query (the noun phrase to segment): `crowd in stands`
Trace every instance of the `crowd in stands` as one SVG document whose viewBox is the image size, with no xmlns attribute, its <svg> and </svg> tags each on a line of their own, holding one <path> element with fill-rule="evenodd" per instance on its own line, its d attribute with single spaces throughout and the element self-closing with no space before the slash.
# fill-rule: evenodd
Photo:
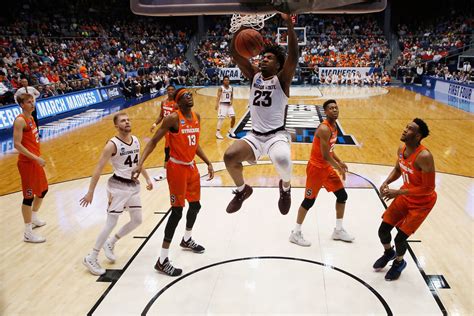
<svg viewBox="0 0 474 316">
<path fill-rule="evenodd" d="M 382 67 L 390 56 L 390 49 L 376 20 L 372 15 L 362 16 L 336 16 L 300 15 L 297 25 L 306 26 L 307 38 L 307 44 L 301 47 L 301 54 L 299 60 L 299 65 L 303 70 L 302 74 L 308 78 L 314 76 L 313 67 Z M 195 56 L 201 68 L 235 67 L 229 52 L 232 35 L 229 31 L 229 18 L 216 18 L 210 26 L 206 38 L 202 40 L 195 51 Z M 273 18 L 265 22 L 265 28 L 261 31 L 266 44 L 272 43 L 278 35 L 278 27 L 281 27 L 281 19 Z"/>
<path fill-rule="evenodd" d="M 392 74 L 400 78 L 406 83 L 419 82 L 422 75 L 429 75 L 439 77 L 448 80 L 453 80 L 461 82 L 469 81 L 472 75 L 471 70 L 458 70 L 453 67 L 450 70 L 446 65 L 445 57 L 455 54 L 458 54 L 467 49 L 471 40 L 473 20 L 472 16 L 468 16 L 454 12 L 450 14 L 442 16 L 437 16 L 434 20 L 430 20 L 423 23 L 419 21 L 415 21 L 410 24 L 400 24 L 397 29 L 401 53 L 393 69 Z"/>
<path fill-rule="evenodd" d="M 188 75 L 190 70 L 189 63 L 183 58 L 191 33 L 190 28 L 184 25 L 176 26 L 168 21 L 158 24 L 156 19 L 126 14 L 118 19 L 112 14 L 91 11 L 80 14 L 70 15 L 64 12 L 52 14 L 46 10 L 38 11 L 27 7 L 17 19 L 7 25 L 0 25 L 0 71 L 4 73 L 0 89 L 0 97 L 5 94 L 5 90 L 13 92 L 20 86 L 20 79 L 25 78 L 42 93 L 42 97 L 105 85 L 116 83 L 130 75 L 140 80 L 143 75 L 158 77 L 164 83 L 183 81 L 183 77 Z M 1 98 L 0 102 L 5 103 L 5 98 Z"/>
</svg>

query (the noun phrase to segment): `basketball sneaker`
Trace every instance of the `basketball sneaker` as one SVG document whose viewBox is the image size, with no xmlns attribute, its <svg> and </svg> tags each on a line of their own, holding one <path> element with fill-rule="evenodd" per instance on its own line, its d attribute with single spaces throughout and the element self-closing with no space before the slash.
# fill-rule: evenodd
<svg viewBox="0 0 474 316">
<path fill-rule="evenodd" d="M 402 261 L 400 261 L 394 260 L 392 265 L 390 269 L 388 271 L 385 276 L 385 280 L 387 281 L 391 281 L 396 280 L 400 277 L 402 271 L 405 269 L 407 265 L 406 261 L 402 259 Z"/>
<path fill-rule="evenodd" d="M 390 261 L 395 259 L 396 257 L 396 253 L 393 247 L 389 249 L 384 251 L 384 254 L 378 259 L 376 261 L 373 265 L 374 270 L 378 272 L 379 271 L 383 269 L 388 263 Z"/>
<path fill-rule="evenodd" d="M 280 197 L 278 203 L 279 211 L 280 209 L 281 214 L 285 215 L 288 213 L 291 206 L 291 188 L 287 191 L 284 190 L 282 185 L 283 181 L 281 179 L 279 183 Z"/>
<path fill-rule="evenodd" d="M 253 192 L 253 189 L 249 185 L 245 185 L 244 189 L 241 191 L 235 190 L 231 193 L 235 194 L 234 198 L 231 201 L 227 207 L 226 210 L 227 213 L 234 213 L 236 212 L 242 207 L 243 201 L 250 197 Z"/>
<path fill-rule="evenodd" d="M 335 240 L 340 240 L 346 242 L 352 242 L 355 238 L 345 231 L 344 229 L 338 230 L 335 228 L 332 235 L 332 239 Z"/>
<path fill-rule="evenodd" d="M 42 227 L 42 226 L 46 225 L 46 222 L 37 218 L 36 219 L 32 219 L 32 227 L 33 229 L 38 227 Z"/>
<path fill-rule="evenodd" d="M 116 261 L 116 257 L 114 253 L 114 250 L 115 244 L 113 244 L 109 239 L 103 244 L 104 253 L 107 259 L 112 263 L 113 263 Z"/>
<path fill-rule="evenodd" d="M 237 138 L 236 134 L 232 131 L 230 130 L 229 129 L 228 136 L 230 138 Z"/>
<path fill-rule="evenodd" d="M 177 268 L 173 267 L 168 258 L 165 258 L 164 262 L 162 263 L 160 263 L 159 257 L 154 267 L 156 270 L 167 275 L 172 276 L 178 276 L 182 274 L 182 269 Z"/>
<path fill-rule="evenodd" d="M 42 243 L 46 241 L 46 240 L 44 237 L 37 235 L 30 231 L 25 231 L 24 234 L 24 242 L 35 243 Z"/>
<path fill-rule="evenodd" d="M 311 242 L 304 239 L 304 238 L 301 231 L 298 232 L 292 231 L 290 235 L 289 240 L 290 242 L 296 244 L 300 246 L 307 247 L 311 246 Z"/>
<path fill-rule="evenodd" d="M 224 139 L 224 138 L 221 134 L 220 132 L 216 132 L 216 138 L 219 139 Z"/>
<path fill-rule="evenodd" d="M 184 237 L 179 245 L 183 248 L 192 250 L 195 253 L 203 253 L 205 250 L 206 249 L 202 246 L 198 244 L 191 238 L 187 241 L 184 240 Z"/>
<path fill-rule="evenodd" d="M 100 265 L 97 258 L 93 258 L 89 253 L 85 258 L 84 256 L 83 262 L 84 266 L 88 269 L 91 274 L 98 276 L 102 275 L 106 273 L 106 270 L 100 266 Z"/>
</svg>

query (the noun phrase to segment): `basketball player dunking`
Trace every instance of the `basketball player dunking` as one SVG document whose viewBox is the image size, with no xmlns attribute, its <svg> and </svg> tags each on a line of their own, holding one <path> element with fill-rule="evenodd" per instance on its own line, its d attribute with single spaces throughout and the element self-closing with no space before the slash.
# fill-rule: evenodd
<svg viewBox="0 0 474 316">
<path fill-rule="evenodd" d="M 216 139 L 224 139 L 220 131 L 224 120 L 228 115 L 231 119 L 230 128 L 228 134 L 231 137 L 235 137 L 234 131 L 235 119 L 235 112 L 233 106 L 233 88 L 230 84 L 230 80 L 228 76 L 223 76 L 223 84 L 218 90 L 216 104 L 215 109 L 218 110 L 218 119 L 216 133 Z"/>
<path fill-rule="evenodd" d="M 291 233 L 289 240 L 293 243 L 303 246 L 309 246 L 312 244 L 303 238 L 301 231 L 301 227 L 308 210 L 313 206 L 320 189 L 324 186 L 328 192 L 333 192 L 336 197 L 336 226 L 332 235 L 332 239 L 351 242 L 354 238 L 345 231 L 342 225 L 345 209 L 345 204 L 348 196 L 343 184 L 342 180 L 345 180 L 345 175 L 348 170 L 347 165 L 338 157 L 334 151 L 337 138 L 337 128 L 336 123 L 339 113 L 339 109 L 335 100 L 327 100 L 323 105 L 326 118 L 318 127 L 314 136 L 310 159 L 307 165 L 306 172 L 307 176 L 306 180 L 305 197 L 298 211 L 297 220 L 295 228 Z"/>
<path fill-rule="evenodd" d="M 178 109 L 177 105 L 174 100 L 173 97 L 176 90 L 174 86 L 170 85 L 166 88 L 167 92 L 167 99 L 161 102 L 161 111 L 159 116 L 150 129 L 150 132 L 153 132 L 156 127 L 161 123 L 164 118 L 172 113 Z M 170 155 L 169 156 L 170 151 L 169 146 L 169 137 L 167 133 L 165 136 L 165 150 L 164 148 L 165 155 L 164 168 L 166 169 L 167 165 Z"/>
<path fill-rule="evenodd" d="M 408 124 L 403 132 L 400 140 L 406 144 L 399 147 L 395 167 L 381 186 L 380 191 L 381 197 L 386 201 L 394 199 L 382 216 L 383 220 L 377 232 L 385 250 L 384 254 L 374 263 L 373 267 L 376 271 L 380 271 L 387 265 L 389 261 L 394 260 L 392 266 L 385 275 L 385 279 L 389 281 L 398 279 L 407 264 L 403 257 L 407 249 L 407 238 L 414 233 L 426 218 L 436 203 L 437 195 L 435 191 L 435 168 L 433 156 L 427 148 L 421 144 L 421 140 L 429 135 L 429 128 L 423 120 L 417 118 Z M 399 190 L 389 189 L 388 185 L 402 176 L 403 184 Z M 391 230 L 397 226 L 398 232 L 394 240 L 395 244 L 395 251 L 391 245 Z"/>
<path fill-rule="evenodd" d="M 297 39 L 291 19 L 289 15 L 281 14 L 282 18 L 286 21 L 288 28 L 288 54 L 287 59 L 281 46 L 267 46 L 263 51 L 259 68 L 252 65 L 248 59 L 241 56 L 237 53 L 235 46 L 235 35 L 231 43 L 231 53 L 234 60 L 244 75 L 252 81 L 251 85 L 249 103 L 250 113 L 252 121 L 252 131 L 242 139 L 235 142 L 227 149 L 224 155 L 225 165 L 237 188 L 234 192 L 235 196 L 227 207 L 227 213 L 235 213 L 241 208 L 243 201 L 251 195 L 254 190 L 244 181 L 242 161 L 247 161 L 254 164 L 262 155 L 268 155 L 273 163 L 281 179 L 279 184 L 280 190 L 280 198 L 278 204 L 279 209 L 282 214 L 287 214 L 291 205 L 290 183 L 292 171 L 290 136 L 285 129 L 287 106 L 290 87 L 296 68 L 299 54 Z"/>
<path fill-rule="evenodd" d="M 45 165 L 45 160 L 40 157 L 40 147 L 38 129 L 31 113 L 35 110 L 34 97 L 30 94 L 25 93 L 17 96 L 16 100 L 22 109 L 22 113 L 17 116 L 14 122 L 13 133 L 13 139 L 15 148 L 19 153 L 17 165 L 21 178 L 23 196 L 22 211 L 25 226 L 24 237 L 24 242 L 41 243 L 47 241 L 44 237 L 34 234 L 32 230 L 35 227 L 44 226 L 46 223 L 38 218 L 37 214 L 44 198 L 48 190 L 48 182 L 43 168 Z"/>
<path fill-rule="evenodd" d="M 197 154 L 208 166 L 209 180 L 213 178 L 214 172 L 212 165 L 199 145 L 200 127 L 200 116 L 191 110 L 193 106 L 193 95 L 184 88 L 179 88 L 173 97 L 179 108 L 177 111 L 165 117 L 161 125 L 145 148 L 143 156 L 133 173 L 136 178 L 143 169 L 143 164 L 165 134 L 169 133 L 170 157 L 167 169 L 167 177 L 170 194 L 171 212 L 165 229 L 165 233 L 160 256 L 155 265 L 155 269 L 170 276 L 179 276 L 183 270 L 173 266 L 168 259 L 169 247 L 178 224 L 182 216 L 185 200 L 189 201 L 189 207 L 186 217 L 186 230 L 180 244 L 182 248 L 188 249 L 196 253 L 203 253 L 206 249 L 191 238 L 193 227 L 200 209 L 200 176 L 194 159 Z"/>
<path fill-rule="evenodd" d="M 116 258 L 114 252 L 115 243 L 124 236 L 140 225 L 142 221 L 142 206 L 140 196 L 140 185 L 137 180 L 132 180 L 132 170 L 137 165 L 139 160 L 140 146 L 139 139 L 135 136 L 131 135 L 131 126 L 129 118 L 126 113 L 121 112 L 114 115 L 113 121 L 118 133 L 115 137 L 111 138 L 106 144 L 91 179 L 88 192 L 80 201 L 81 206 L 86 207 L 92 202 L 95 189 L 103 169 L 107 162 L 110 161 L 114 170 L 113 176 L 108 179 L 107 186 L 107 192 L 109 201 L 107 211 L 107 217 L 105 226 L 97 238 L 91 253 L 84 257 L 83 263 L 93 275 L 101 275 L 106 272 L 98 262 L 98 255 L 101 248 L 104 248 L 104 253 L 107 259 L 111 262 L 115 262 Z M 119 215 L 123 213 L 126 208 L 129 211 L 130 221 L 126 224 L 112 237 L 107 239 L 117 224 Z M 143 174 L 146 180 L 148 190 L 152 190 L 153 184 L 145 170 Z"/>
</svg>

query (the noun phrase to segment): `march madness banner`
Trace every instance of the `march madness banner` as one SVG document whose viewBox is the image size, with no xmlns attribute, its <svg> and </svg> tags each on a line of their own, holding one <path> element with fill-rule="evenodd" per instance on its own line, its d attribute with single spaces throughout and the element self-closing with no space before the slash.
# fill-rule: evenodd
<svg viewBox="0 0 474 316">
<path fill-rule="evenodd" d="M 349 73 L 355 74 L 360 73 L 363 78 L 366 77 L 367 72 L 370 75 L 374 73 L 375 72 L 380 72 L 381 68 L 369 67 L 320 67 L 319 70 L 319 76 L 320 78 L 323 74 L 326 78 L 329 75 L 337 74 L 335 75 L 343 74 L 341 75 L 345 76 Z"/>
</svg>

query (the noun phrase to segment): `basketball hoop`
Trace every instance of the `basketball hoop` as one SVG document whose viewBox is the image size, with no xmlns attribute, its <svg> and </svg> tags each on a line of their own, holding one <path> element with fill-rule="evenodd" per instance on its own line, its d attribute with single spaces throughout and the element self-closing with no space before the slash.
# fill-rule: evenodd
<svg viewBox="0 0 474 316">
<path fill-rule="evenodd" d="M 230 32 L 233 33 L 237 32 L 242 26 L 250 27 L 256 30 L 261 30 L 264 26 L 264 21 L 274 16 L 276 13 L 270 14 L 233 14 L 231 21 L 231 25 Z"/>
</svg>

